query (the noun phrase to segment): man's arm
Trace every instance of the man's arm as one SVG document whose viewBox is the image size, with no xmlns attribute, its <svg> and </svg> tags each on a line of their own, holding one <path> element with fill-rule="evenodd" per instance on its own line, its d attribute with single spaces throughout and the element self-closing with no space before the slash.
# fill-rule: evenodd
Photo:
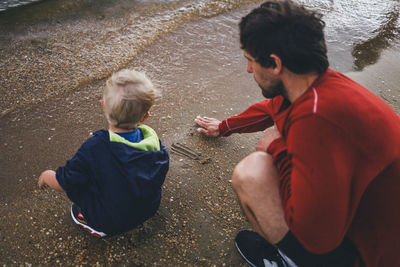
<svg viewBox="0 0 400 267">
<path fill-rule="evenodd" d="M 267 150 L 273 157 L 279 173 L 280 193 L 287 223 L 291 231 L 306 249 L 314 253 L 326 253 L 336 248 L 342 241 L 347 232 L 351 219 L 355 212 L 357 205 L 352 198 L 352 177 L 357 167 L 357 155 L 355 150 L 344 133 L 335 126 L 317 117 L 309 117 L 301 120 L 292 125 L 286 141 L 281 138 L 274 140 L 270 145 Z"/>
<path fill-rule="evenodd" d="M 248 133 L 260 131 L 264 130 L 274 124 L 271 115 L 272 111 L 271 104 L 271 100 L 265 100 L 254 104 L 238 115 L 230 117 L 222 121 L 213 118 L 201 117 L 198 116 L 194 121 L 201 126 L 198 130 L 201 133 L 211 137 L 225 136 L 229 136 L 233 133 Z"/>
</svg>

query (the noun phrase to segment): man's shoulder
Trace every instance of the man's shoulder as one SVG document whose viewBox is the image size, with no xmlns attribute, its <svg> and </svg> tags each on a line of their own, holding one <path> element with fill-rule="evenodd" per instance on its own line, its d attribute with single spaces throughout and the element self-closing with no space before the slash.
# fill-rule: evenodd
<svg viewBox="0 0 400 267">
<path fill-rule="evenodd" d="M 311 116 L 315 116 L 329 120 L 337 120 L 342 121 L 345 116 L 354 116 L 358 117 L 363 115 L 365 106 L 365 100 L 370 99 L 374 100 L 378 98 L 375 96 L 365 88 L 341 73 L 328 69 L 301 97 L 294 102 L 289 117 L 293 120 Z"/>
<path fill-rule="evenodd" d="M 370 91 L 366 88 L 360 84 L 350 78 L 344 74 L 330 69 L 328 69 L 316 82 L 313 86 L 321 96 L 341 97 L 342 100 L 346 100 L 341 96 L 353 96 L 355 92 L 365 94 L 365 93 L 369 95 Z"/>
</svg>

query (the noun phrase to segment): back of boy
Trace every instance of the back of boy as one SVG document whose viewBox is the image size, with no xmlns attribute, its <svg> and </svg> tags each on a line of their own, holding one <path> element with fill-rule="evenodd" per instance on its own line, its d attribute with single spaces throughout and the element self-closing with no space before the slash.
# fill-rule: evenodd
<svg viewBox="0 0 400 267">
<path fill-rule="evenodd" d="M 48 186 L 65 192 L 72 202 L 71 213 L 73 220 L 78 224 L 96 236 L 114 235 L 131 230 L 153 216 L 159 207 L 161 198 L 161 188 L 169 168 L 169 158 L 167 149 L 158 138 L 156 132 L 148 126 L 141 124 L 149 115 L 148 111 L 158 97 L 158 92 L 144 74 L 131 70 L 123 70 L 114 74 L 108 79 L 103 95 L 102 104 L 105 115 L 109 124 L 109 129 L 96 131 L 79 149 L 72 159 L 68 161 L 65 166 L 60 167 L 55 171 L 45 171 L 39 179 L 39 187 Z"/>
</svg>

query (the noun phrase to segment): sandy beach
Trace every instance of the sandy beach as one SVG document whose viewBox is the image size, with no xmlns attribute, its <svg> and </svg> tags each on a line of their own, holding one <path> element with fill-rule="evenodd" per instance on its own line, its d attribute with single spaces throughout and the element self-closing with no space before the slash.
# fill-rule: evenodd
<svg viewBox="0 0 400 267">
<path fill-rule="evenodd" d="M 197 18 L 161 37 L 145 48 L 132 60 L 126 63 L 126 67 L 145 71 L 164 95 L 151 111 L 147 124 L 155 129 L 163 142 L 170 150 L 170 169 L 163 188 L 163 196 L 160 208 L 156 215 L 139 228 L 122 235 L 100 239 L 92 237 L 73 223 L 69 212 L 70 202 L 65 195 L 51 191 L 42 191 L 37 188 L 37 178 L 43 170 L 57 168 L 73 155 L 91 131 L 107 127 L 99 104 L 105 79 L 94 79 L 79 85 L 73 91 L 65 90 L 38 103 L 25 104 L 10 111 L 0 118 L 0 182 L 0 264 L 6 266 L 84 266 L 247 266 L 236 252 L 233 241 L 238 230 L 251 228 L 239 207 L 231 185 L 231 174 L 235 165 L 244 157 L 251 152 L 262 133 L 235 135 L 227 138 L 209 139 L 198 134 L 193 120 L 198 114 L 222 119 L 240 112 L 251 104 L 263 99 L 251 75 L 246 73 L 246 64 L 237 40 L 236 21 L 229 19 L 240 17 L 244 10 L 239 10 L 228 18 L 219 20 L 226 23 L 214 24 L 212 18 Z M 384 50 L 375 64 L 365 67 L 363 71 L 345 73 L 381 97 L 400 114 L 400 70 L 397 66 L 400 58 L 400 49 L 393 47 Z M 176 144 L 182 144 L 199 155 L 196 159 L 171 151 Z M 196 39 L 198 29 L 210 32 L 202 40 Z M 212 32 L 225 32 L 224 36 L 216 39 Z M 18 72 L 12 75 L 24 75 Z"/>
</svg>

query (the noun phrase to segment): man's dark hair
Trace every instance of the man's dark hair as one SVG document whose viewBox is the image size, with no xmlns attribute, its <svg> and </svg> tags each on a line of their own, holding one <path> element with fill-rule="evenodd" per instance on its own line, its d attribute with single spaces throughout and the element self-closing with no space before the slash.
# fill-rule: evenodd
<svg viewBox="0 0 400 267">
<path fill-rule="evenodd" d="M 323 29 L 325 25 L 321 18 L 321 14 L 309 10 L 288 0 L 279 1 L 274 0 L 266 2 L 259 7 L 253 10 L 241 20 L 239 24 L 241 48 L 245 50 L 253 57 L 264 67 L 275 67 L 275 62 L 269 55 L 276 54 L 282 61 L 284 67 L 297 74 L 316 73 L 321 74 L 325 72 L 329 65 Z"/>
</svg>

